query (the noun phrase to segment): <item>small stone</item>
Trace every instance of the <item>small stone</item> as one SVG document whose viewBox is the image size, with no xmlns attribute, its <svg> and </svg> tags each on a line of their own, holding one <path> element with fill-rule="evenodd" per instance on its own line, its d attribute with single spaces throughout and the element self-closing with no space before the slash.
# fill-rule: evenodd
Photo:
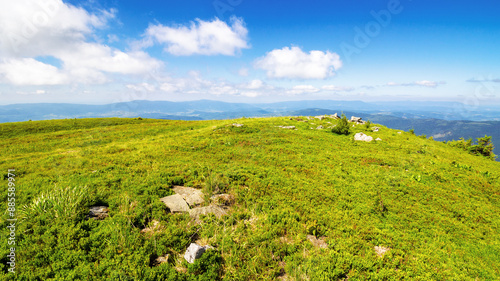
<svg viewBox="0 0 500 281">
<path fill-rule="evenodd" d="M 232 126 L 235 127 L 242 127 L 245 125 L 243 124 L 233 123 Z"/>
<path fill-rule="evenodd" d="M 378 141 L 382 141 L 382 139 L 378 138 L 374 140 Z"/>
<path fill-rule="evenodd" d="M 320 130 L 325 128 L 321 125 L 319 126 L 315 129 Z"/>
<path fill-rule="evenodd" d="M 203 247 L 195 243 L 191 243 L 187 250 L 186 251 L 184 257 L 188 263 L 194 263 L 195 260 L 200 258 L 207 249 L 212 249 L 214 248 L 208 245 Z"/>
<path fill-rule="evenodd" d="M 89 208 L 89 212 L 87 216 L 87 218 L 91 218 L 97 220 L 102 220 L 108 217 L 108 214 L 109 210 L 107 206 L 93 206 Z"/>
<path fill-rule="evenodd" d="M 354 139 L 356 141 L 360 141 L 371 142 L 373 139 L 373 137 L 363 134 L 365 133 L 360 132 L 360 133 L 355 134 Z"/>
</svg>

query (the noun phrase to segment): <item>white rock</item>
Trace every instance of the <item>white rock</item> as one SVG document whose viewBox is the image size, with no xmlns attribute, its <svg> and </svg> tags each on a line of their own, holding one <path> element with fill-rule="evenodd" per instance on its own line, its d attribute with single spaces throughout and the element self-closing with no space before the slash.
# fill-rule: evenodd
<svg viewBox="0 0 500 281">
<path fill-rule="evenodd" d="M 200 258 L 207 249 L 214 248 L 208 245 L 203 247 L 195 243 L 191 243 L 187 250 L 186 251 L 184 257 L 185 258 L 187 262 L 192 263 L 197 259 Z"/>
<path fill-rule="evenodd" d="M 360 133 L 355 134 L 354 139 L 356 141 L 360 141 L 371 142 L 373 139 L 373 137 L 363 134 L 365 133 L 360 132 Z"/>
<path fill-rule="evenodd" d="M 382 141 L 382 139 L 378 138 L 374 140 L 378 141 Z"/>
</svg>

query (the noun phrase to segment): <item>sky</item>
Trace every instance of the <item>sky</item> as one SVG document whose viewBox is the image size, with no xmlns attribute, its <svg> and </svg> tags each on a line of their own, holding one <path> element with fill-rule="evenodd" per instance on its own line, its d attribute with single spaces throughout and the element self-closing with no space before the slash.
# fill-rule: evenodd
<svg viewBox="0 0 500 281">
<path fill-rule="evenodd" d="M 139 100 L 187 101 L 204 99 L 244 103 L 301 100 L 425 101 L 454 101 L 472 104 L 500 105 L 500 5 L 497 1 L 355 0 L 264 1 L 260 0 L 189 0 L 179 1 L 95 0 L 73 1 L 47 0 L 0 0 L 0 104 L 31 103 L 68 103 L 101 104 Z"/>
</svg>

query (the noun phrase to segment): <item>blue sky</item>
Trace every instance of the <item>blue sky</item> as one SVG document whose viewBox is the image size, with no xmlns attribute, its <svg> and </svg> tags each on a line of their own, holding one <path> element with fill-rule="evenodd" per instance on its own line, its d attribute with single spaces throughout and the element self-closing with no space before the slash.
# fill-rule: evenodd
<svg viewBox="0 0 500 281">
<path fill-rule="evenodd" d="M 235 102 L 267 102 L 289 100 L 323 99 L 376 101 L 381 100 L 444 100 L 484 104 L 500 104 L 500 53 L 497 49 L 500 44 L 500 4 L 493 1 L 420 1 L 412 0 L 356 1 L 271 1 L 251 0 L 124 1 L 97 0 L 83 1 L 35 0 L 21 0 L 0 5 L 0 94 L 2 104 L 29 102 L 57 102 L 98 104 L 136 100 L 169 100 L 173 101 L 207 99 Z"/>
</svg>

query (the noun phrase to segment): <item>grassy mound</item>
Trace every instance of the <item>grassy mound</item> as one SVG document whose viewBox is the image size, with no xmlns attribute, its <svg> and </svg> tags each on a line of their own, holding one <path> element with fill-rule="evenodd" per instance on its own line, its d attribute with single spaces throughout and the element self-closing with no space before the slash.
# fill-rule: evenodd
<svg viewBox="0 0 500 281">
<path fill-rule="evenodd" d="M 5 239 L 0 248 L 0 269 L 4 280 L 274 280 L 368 280 L 402 279 L 421 280 L 500 280 L 500 164 L 452 146 L 381 126 L 379 132 L 371 132 L 369 125 L 354 125 L 350 135 L 336 135 L 329 129 L 339 121 L 331 119 L 254 118 L 249 119 L 206 121 L 180 121 L 125 119 L 90 119 L 43 121 L 0 124 L 0 170 L 3 174 L 5 190 L 1 195 L 3 206 L 7 206 L 7 169 L 15 169 L 16 203 L 16 276 L 7 272 L 10 248 Z M 229 193 L 236 199 L 228 214 L 220 219 L 211 215 L 203 217 L 201 223 L 196 223 L 186 214 L 170 214 L 159 198 L 172 194 L 171 185 L 185 185 L 203 189 L 207 198 L 214 192 Z M 215 246 L 192 265 L 181 258 L 189 244 L 195 241 Z M 89 206 L 108 205 L 109 217 L 101 221 L 85 219 Z M 362 132 L 382 141 L 358 142 L 353 140 L 353 133 Z M 2 238 L 8 236 L 8 213 L 4 213 L 0 222 Z M 313 236 L 327 244 L 326 248 L 313 245 Z M 167 262 L 155 265 L 156 258 L 167 256 Z M 277 126 L 296 126 L 295 130 Z M 383 255 L 375 249 L 387 250 Z M 237 128 L 233 123 L 245 124 Z"/>
</svg>

